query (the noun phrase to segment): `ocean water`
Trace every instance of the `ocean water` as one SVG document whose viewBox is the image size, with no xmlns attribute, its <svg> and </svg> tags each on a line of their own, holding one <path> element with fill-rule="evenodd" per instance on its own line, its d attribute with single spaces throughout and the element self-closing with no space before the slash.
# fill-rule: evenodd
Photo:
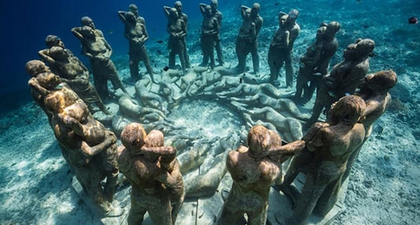
<svg viewBox="0 0 420 225">
<path fill-rule="evenodd" d="M 51 0 L 23 2 L 4 0 L 0 2 L 0 130 L 0 189 L 0 224 L 101 224 L 73 189 L 71 182 L 72 175 L 61 156 L 53 134 L 41 109 L 32 101 L 28 85 L 29 76 L 25 70 L 25 62 L 38 58 L 37 52 L 45 47 L 45 37 L 50 34 L 58 35 L 67 47 L 89 67 L 88 59 L 81 54 L 79 42 L 70 31 L 71 27 L 79 26 L 81 16 L 90 16 L 113 48 L 112 58 L 124 83 L 129 87 L 129 92 L 134 96 L 134 89 L 128 82 L 128 44 L 123 35 L 123 25 L 117 15 L 118 10 L 128 10 L 128 4 L 135 3 L 139 8 L 139 15 L 145 18 L 150 38 L 146 44 L 154 71 L 160 74 L 168 62 L 166 19 L 161 6 L 173 6 L 174 1 L 165 0 L 147 1 L 94 1 L 90 0 L 58 1 Z M 420 135 L 419 121 L 420 85 L 420 24 L 408 24 L 409 17 L 420 17 L 420 5 L 418 0 L 320 0 L 308 1 L 300 0 L 282 1 L 262 0 L 260 14 L 265 21 L 259 35 L 260 75 L 253 78 L 259 83 L 268 75 L 267 52 L 272 37 L 277 28 L 277 16 L 279 11 L 299 10 L 298 23 L 301 27 L 301 32 L 294 45 L 294 67 L 297 74 L 298 60 L 315 38 L 316 30 L 321 22 L 339 21 L 342 27 L 336 36 L 339 43 L 339 49 L 331 61 L 330 66 L 342 61 L 343 49 L 358 38 L 369 38 L 375 41 L 375 56 L 370 59 L 370 73 L 391 68 L 398 74 L 398 83 L 390 92 L 393 99 L 392 105 L 375 125 L 373 133 L 355 165 L 344 202 L 345 209 L 335 220 L 333 224 L 417 224 L 420 219 L 420 155 L 418 151 Z M 251 102 L 228 104 L 223 100 L 196 97 L 185 100 L 178 107 L 163 109 L 169 121 L 176 121 L 175 125 L 194 141 L 224 140 L 231 136 L 235 137 L 232 146 L 237 146 L 240 142 L 242 127 L 248 127 L 251 122 L 243 118 L 243 108 L 256 112 L 261 107 Z M 219 0 L 219 9 L 224 15 L 221 31 L 222 46 L 227 67 L 234 67 L 237 62 L 235 51 L 235 39 L 242 21 L 239 12 L 240 4 L 251 6 L 255 1 Z M 183 0 L 183 10 L 189 17 L 188 37 L 188 51 L 192 65 L 197 67 L 202 58 L 199 37 L 202 18 L 198 4 L 203 1 Z M 312 109 L 313 101 L 303 107 L 295 106 L 285 110 L 276 110 L 283 116 L 304 124 Z M 106 103 L 116 115 L 118 111 L 118 103 L 114 101 Z M 204 214 L 219 213 L 215 209 L 204 208 Z M 209 158 L 203 165 L 207 169 L 214 166 Z M 255 116 L 252 122 L 270 122 Z M 280 87 L 279 92 L 283 95 L 291 94 Z M 252 64 L 248 56 L 247 65 L 252 69 Z M 281 132 L 291 131 L 283 128 L 276 127 Z M 297 135 L 287 135 L 290 139 L 296 139 Z M 140 62 L 140 69 L 144 73 L 144 66 Z M 281 72 L 284 80 L 284 66 Z M 189 174 L 188 179 L 195 175 Z"/>
</svg>

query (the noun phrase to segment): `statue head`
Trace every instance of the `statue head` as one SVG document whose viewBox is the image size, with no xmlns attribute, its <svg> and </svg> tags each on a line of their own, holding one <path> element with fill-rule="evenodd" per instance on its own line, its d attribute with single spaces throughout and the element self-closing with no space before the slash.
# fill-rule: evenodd
<svg viewBox="0 0 420 225">
<path fill-rule="evenodd" d="M 152 130 L 147 135 L 145 139 L 145 146 L 148 147 L 159 147 L 164 146 L 164 136 L 162 132 L 158 130 Z"/>
<path fill-rule="evenodd" d="M 297 11 L 299 10 L 294 9 L 292 10 L 287 14 L 289 15 L 288 19 L 288 23 L 293 24 L 295 23 L 298 17 L 299 12 Z"/>
<path fill-rule="evenodd" d="M 174 3 L 174 7 L 179 13 L 182 12 L 182 5 L 181 1 L 177 1 Z"/>
<path fill-rule="evenodd" d="M 50 48 L 53 46 L 60 46 L 64 48 L 65 48 L 63 43 L 59 37 L 55 35 L 48 35 L 45 40 L 46 45 L 49 49 Z"/>
<path fill-rule="evenodd" d="M 68 58 L 68 55 L 64 48 L 58 46 L 54 46 L 49 49 L 50 55 L 53 59 L 63 60 Z"/>
<path fill-rule="evenodd" d="M 397 74 L 392 70 L 384 70 L 374 73 L 375 74 L 370 74 L 365 77 L 363 81 L 362 86 L 366 88 L 378 91 L 383 91 L 387 92 L 387 91 L 395 86 L 397 82 Z"/>
<path fill-rule="evenodd" d="M 255 125 L 257 126 L 252 127 L 248 134 L 248 142 L 249 152 L 252 156 L 256 156 L 256 157 L 260 156 L 271 147 L 271 140 L 269 131 L 264 126 L 260 125 Z"/>
<path fill-rule="evenodd" d="M 341 98 L 331 106 L 330 115 L 332 117 L 332 121 L 335 122 L 341 122 L 345 124 L 352 125 L 356 124 L 362 116 L 363 115 L 366 108 L 366 106 L 365 102 L 361 97 L 354 95 L 349 95 Z"/>
<path fill-rule="evenodd" d="M 81 18 L 81 22 L 82 26 L 88 26 L 92 28 L 92 29 L 96 29 L 95 25 L 93 21 L 90 17 L 86 16 L 85 16 Z"/>
<path fill-rule="evenodd" d="M 170 17 L 175 20 L 177 19 L 179 15 L 178 16 L 178 12 L 176 8 L 170 8 L 169 13 Z"/>
<path fill-rule="evenodd" d="M 343 55 L 345 59 L 350 60 L 354 60 L 363 59 L 367 57 L 372 55 L 372 52 L 375 46 L 375 42 L 373 40 L 369 39 L 363 39 L 359 38 L 353 43 L 348 46 L 344 51 Z"/>
<path fill-rule="evenodd" d="M 260 11 L 260 4 L 258 3 L 254 3 L 251 9 L 251 16 L 257 16 Z"/>
<path fill-rule="evenodd" d="M 130 23 L 131 24 L 136 24 L 137 20 L 135 15 L 134 13 L 130 11 L 131 12 L 127 12 L 125 15 L 126 21 Z"/>
<path fill-rule="evenodd" d="M 123 130 L 120 137 L 121 139 L 122 144 L 127 148 L 129 152 L 132 152 L 139 151 L 141 147 L 145 144 L 144 140 L 146 136 L 146 132 L 141 124 L 137 123 L 129 123 Z"/>
<path fill-rule="evenodd" d="M 131 12 L 136 16 L 134 17 L 138 17 L 138 7 L 134 4 L 130 4 L 129 7 L 129 12 Z"/>
<path fill-rule="evenodd" d="M 48 66 L 46 66 L 46 65 L 43 61 L 39 60 L 31 60 L 27 62 L 25 66 L 27 72 L 31 77 L 35 77 L 39 74 L 42 73 L 51 71 L 50 70 Z"/>
<path fill-rule="evenodd" d="M 218 6 L 218 1 L 216 0 L 211 0 L 210 3 L 211 8 L 213 11 L 217 10 Z"/>
<path fill-rule="evenodd" d="M 335 35 L 340 29 L 340 23 L 335 21 L 330 22 L 327 26 L 326 33 L 326 35 L 331 37 L 335 37 Z"/>
<path fill-rule="evenodd" d="M 94 29 L 89 26 L 83 26 L 81 30 L 80 28 L 80 35 L 81 33 L 83 37 L 89 39 L 95 39 L 95 33 Z"/>
</svg>

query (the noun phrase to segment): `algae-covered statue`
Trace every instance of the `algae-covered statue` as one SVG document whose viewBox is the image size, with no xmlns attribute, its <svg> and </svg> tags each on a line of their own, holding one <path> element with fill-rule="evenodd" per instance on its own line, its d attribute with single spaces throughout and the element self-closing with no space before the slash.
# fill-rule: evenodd
<svg viewBox="0 0 420 225">
<path fill-rule="evenodd" d="M 200 10 L 203 16 L 203 20 L 201 30 L 201 34 L 200 38 L 201 42 L 201 46 L 203 54 L 203 60 L 200 66 L 207 67 L 210 59 L 210 68 L 212 69 L 215 67 L 214 50 L 217 42 L 220 42 L 220 38 L 219 34 L 220 30 L 220 25 L 218 20 L 216 16 L 212 12 L 211 6 L 204 4 L 200 4 Z"/>
<path fill-rule="evenodd" d="M 106 114 L 110 114 L 107 108 L 102 101 L 94 86 L 90 83 L 89 78 L 89 72 L 85 65 L 75 56 L 71 52 L 60 46 L 53 46 L 48 49 L 45 49 L 38 52 L 39 56 L 46 62 L 47 62 L 52 71 L 60 76 L 62 81 L 68 84 L 79 96 L 89 107 L 89 109 L 93 114 L 94 110 L 93 105 L 97 105 L 101 111 L 102 111 Z"/>
<path fill-rule="evenodd" d="M 84 102 L 80 100 L 70 98 L 63 92 L 57 91 L 48 95 L 45 99 L 45 104 L 47 109 L 52 115 L 51 125 L 55 136 L 60 145 L 64 157 L 75 174 L 84 191 L 86 191 L 97 209 L 100 215 L 105 217 L 110 216 L 119 216 L 123 213 L 119 208 L 115 208 L 112 204 L 118 174 L 117 157 L 117 147 L 116 143 L 117 139 L 113 132 L 109 131 L 100 123 L 93 118 Z M 101 184 L 106 177 L 106 182 L 103 188 Z"/>
<path fill-rule="evenodd" d="M 317 121 L 323 109 L 329 113 L 330 105 L 345 95 L 350 95 L 355 93 L 356 89 L 367 74 L 369 69 L 369 59 L 375 46 L 375 42 L 370 39 L 358 39 L 353 43 L 351 44 L 345 49 L 343 54 L 344 60 L 333 67 L 329 74 L 325 75 L 322 79 L 317 93 L 312 115 L 310 119 L 305 126 L 307 128 Z"/>
<path fill-rule="evenodd" d="M 310 45 L 300 59 L 300 65 L 297 77 L 295 98 L 300 103 L 305 103 L 311 99 L 314 92 L 317 88 L 322 76 L 326 75 L 330 60 L 334 55 L 338 48 L 338 42 L 335 35 L 340 28 L 340 23 L 333 21 L 328 24 L 324 23 L 318 28 L 315 42 Z"/>
<path fill-rule="evenodd" d="M 121 134 L 121 140 L 123 145 L 118 149 L 119 156 L 118 160 L 121 172 L 124 174 L 131 184 L 131 208 L 127 220 L 129 224 L 141 224 L 147 211 L 154 224 L 171 225 L 175 222 L 176 216 L 182 203 L 183 195 L 183 183 L 175 161 L 176 149 L 172 147 L 160 147 L 163 143 L 163 137 L 157 132 L 152 132 L 148 138 L 144 129 L 141 124 L 135 123 L 130 123 L 124 129 Z"/>
<path fill-rule="evenodd" d="M 371 74 L 367 75 L 363 80 L 360 86 L 360 90 L 356 94 L 364 99 L 366 104 L 366 109 L 364 115 L 364 120 L 360 122 L 364 125 L 366 133 L 363 143 L 370 137 L 372 130 L 373 125 L 375 121 L 379 119 L 386 110 L 391 103 L 391 96 L 388 91 L 395 86 L 397 82 L 397 76 L 395 72 L 391 70 L 384 70 Z M 352 153 L 348 161 L 346 171 L 342 178 L 343 183 L 349 175 L 353 164 L 357 158 L 360 151 L 362 147 L 362 144 L 357 150 Z"/>
<path fill-rule="evenodd" d="M 311 127 L 302 139 L 306 144 L 306 148 L 294 158 L 285 176 L 282 187 L 282 191 L 291 198 L 295 208 L 292 216 L 288 218 L 286 224 L 304 224 L 311 214 L 314 213 L 319 216 L 324 217 L 334 206 L 338 197 L 338 192 L 341 186 L 341 180 L 346 168 L 347 162 L 350 156 L 363 142 L 365 135 L 364 125 L 358 122 L 364 114 L 366 107 L 364 100 L 358 96 L 354 95 L 341 97 L 338 102 L 334 103 L 331 109 L 329 120 L 325 123 L 317 123 Z M 302 190 L 300 194 L 291 184 L 300 171 L 306 174 L 306 179 Z"/>
<path fill-rule="evenodd" d="M 118 11 L 119 17 L 124 24 L 124 36 L 129 42 L 129 55 L 130 61 L 129 63 L 131 78 L 134 82 L 141 78 L 139 74 L 139 61 L 143 61 L 145 65 L 147 72 L 153 80 L 153 70 L 151 66 L 148 53 L 146 47 L 145 43 L 149 38 L 149 36 L 146 27 L 146 23 L 144 18 L 138 15 L 138 7 L 134 4 L 130 4 L 128 12 Z"/>
<path fill-rule="evenodd" d="M 107 81 L 110 80 L 115 90 L 120 89 L 124 92 L 127 92 L 119 77 L 116 69 L 114 64 L 110 58 L 112 54 L 112 48 L 106 40 L 100 30 L 92 28 L 91 26 L 84 25 L 81 27 L 75 27 L 71 29 L 72 33 L 80 40 L 82 48 L 82 54 L 88 57 L 92 68 L 92 72 L 94 80 L 94 84 L 101 99 L 105 101 L 110 95 L 108 90 Z M 84 16 L 81 23 L 86 20 Z"/>
<path fill-rule="evenodd" d="M 290 32 L 287 27 L 287 23 L 288 15 L 284 13 L 280 12 L 278 18 L 279 27 L 274 35 L 269 47 L 268 56 L 268 64 L 270 68 L 270 77 L 269 82 L 277 86 L 279 83 L 277 80 L 281 69 L 283 65 L 287 58 L 289 51 L 290 36 Z"/>
<path fill-rule="evenodd" d="M 256 75 L 259 71 L 259 66 L 258 43 L 258 35 L 263 23 L 263 18 L 259 14 L 260 8 L 260 4 L 254 2 L 252 8 L 242 5 L 241 8 L 241 13 L 243 21 L 238 34 L 236 41 L 236 53 L 238 58 L 237 73 L 241 73 L 245 72 L 246 68 L 246 56 L 251 53 L 253 65 L 254 72 Z"/>
<path fill-rule="evenodd" d="M 168 49 L 170 50 L 169 55 L 169 68 L 174 70 L 175 66 L 175 55 L 178 55 L 181 63 L 182 70 L 184 73 L 187 67 L 185 53 L 186 46 L 185 38 L 187 34 L 186 25 L 183 19 L 179 16 L 176 8 L 172 8 L 164 7 L 164 13 L 168 19 L 167 32 L 170 34 L 168 44 Z"/>
<path fill-rule="evenodd" d="M 233 180 L 232 186 L 226 201 L 223 207 L 222 213 L 218 223 L 220 225 L 224 224 L 228 225 L 235 224 L 242 220 L 245 213 L 248 217 L 248 224 L 258 225 L 262 225 L 266 224 L 268 204 L 269 192 L 271 186 L 280 173 L 279 162 L 270 158 L 285 153 L 297 152 L 304 147 L 304 141 L 300 140 L 283 146 L 281 146 L 281 139 L 271 140 L 271 135 L 268 129 L 260 125 L 256 125 L 249 130 L 248 139 L 248 147 L 241 146 L 236 150 L 230 151 L 226 162 L 227 168 L 231 175 Z"/>
</svg>

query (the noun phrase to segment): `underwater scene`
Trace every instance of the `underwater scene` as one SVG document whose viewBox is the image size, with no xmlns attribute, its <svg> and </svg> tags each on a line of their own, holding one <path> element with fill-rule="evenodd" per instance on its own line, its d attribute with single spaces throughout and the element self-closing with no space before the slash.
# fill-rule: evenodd
<svg viewBox="0 0 420 225">
<path fill-rule="evenodd" d="M 344 0 L 238 1 L 232 0 L 80 1 L 0 1 L 1 33 L 0 104 L 0 224 L 11 225 L 36 224 L 66 224 L 225 225 L 245 224 L 292 225 L 302 224 L 369 225 L 419 224 L 420 219 L 420 157 L 418 142 L 420 138 L 420 5 L 418 0 Z"/>
</svg>

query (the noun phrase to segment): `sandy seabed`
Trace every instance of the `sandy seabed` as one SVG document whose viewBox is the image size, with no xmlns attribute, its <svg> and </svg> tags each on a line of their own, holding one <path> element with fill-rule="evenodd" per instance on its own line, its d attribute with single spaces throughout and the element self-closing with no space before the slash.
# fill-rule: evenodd
<svg viewBox="0 0 420 225">
<path fill-rule="evenodd" d="M 346 210 L 332 223 L 346 225 L 363 224 L 383 224 L 387 225 L 400 224 L 416 225 L 420 219 L 420 158 L 418 142 L 420 138 L 419 110 L 420 96 L 418 87 L 420 83 L 420 74 L 416 62 L 420 57 L 413 49 L 418 49 L 420 44 L 409 35 L 420 35 L 420 29 L 391 28 L 372 20 L 362 18 L 352 22 L 347 18 L 359 14 L 361 10 L 349 11 L 354 14 L 338 16 L 331 16 L 327 10 L 326 16 L 342 23 L 342 28 L 337 37 L 340 43 L 349 43 L 358 37 L 370 37 L 377 43 L 375 51 L 378 56 L 371 59 L 371 72 L 392 68 L 399 74 L 399 83 L 391 92 L 394 100 L 390 108 L 376 123 L 370 139 L 365 143 L 352 171 L 345 201 Z M 0 203 L 0 224 L 101 224 L 72 187 L 72 173 L 62 157 L 52 131 L 43 112 L 38 106 L 31 102 L 23 105 L 19 108 L 5 114 L 0 120 Z M 306 26 L 295 44 L 295 55 L 300 57 L 314 36 L 317 26 Z M 266 63 L 267 45 L 260 41 L 261 73 L 267 73 L 268 69 Z M 230 51 L 225 55 L 226 61 L 237 62 L 231 50 L 235 48 L 232 40 L 224 46 L 225 51 Z M 152 57 L 156 61 L 161 61 L 156 65 L 162 69 L 167 60 L 163 55 Z M 260 35 L 268 34 L 270 40 L 273 31 L 271 27 L 264 27 Z M 201 54 L 190 54 L 193 65 L 201 60 Z M 343 44 L 341 44 L 334 60 L 337 62 L 341 59 Z M 231 40 L 237 32 L 233 31 L 222 36 Z M 225 27 L 231 22 L 236 28 L 238 21 L 226 19 Z M 119 74 L 125 79 L 129 76 L 126 69 Z M 363 24 L 364 30 L 356 29 L 353 24 Z M 406 38 L 404 43 L 395 43 L 400 36 Z M 163 47 L 149 45 L 150 52 Z M 313 20 L 318 21 L 319 14 L 314 14 Z M 224 18 L 237 18 L 226 13 Z M 197 48 L 196 43 L 192 43 L 190 49 Z M 385 31 L 393 37 L 383 35 Z"/>
</svg>

